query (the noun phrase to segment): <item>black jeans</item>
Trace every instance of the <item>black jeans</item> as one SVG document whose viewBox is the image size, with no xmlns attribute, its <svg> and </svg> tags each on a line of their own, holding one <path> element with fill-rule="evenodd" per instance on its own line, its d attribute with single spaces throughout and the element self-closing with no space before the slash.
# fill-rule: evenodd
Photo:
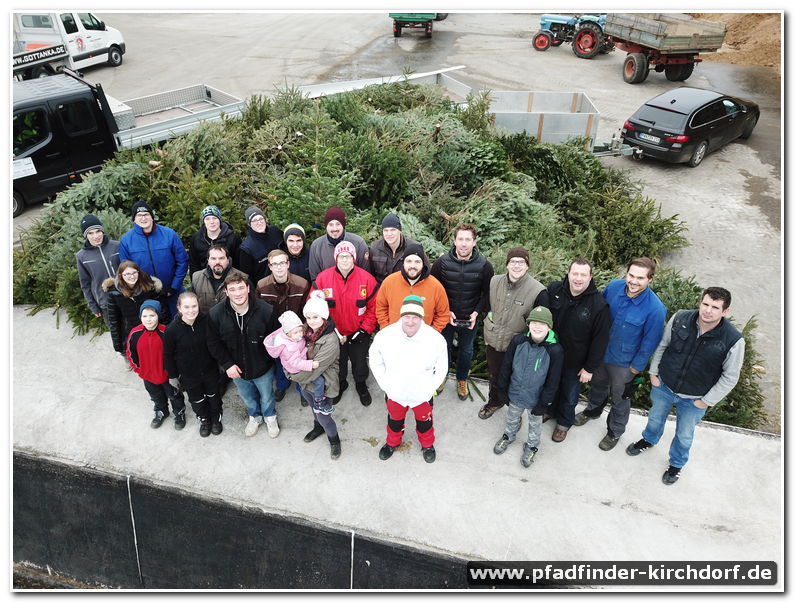
<svg viewBox="0 0 795 603">
<path fill-rule="evenodd" d="M 143 379 L 144 386 L 154 404 L 154 410 L 168 413 L 168 402 L 171 401 L 171 406 L 175 414 L 179 414 L 185 411 L 185 406 L 183 394 L 176 389 L 172 387 L 168 381 L 161 384 L 157 384 Z"/>
<path fill-rule="evenodd" d="M 217 370 L 211 370 L 202 375 L 199 380 L 192 381 L 185 385 L 184 389 L 187 393 L 188 397 L 188 401 L 197 417 L 201 420 L 209 420 L 214 423 L 219 422 L 222 415 L 222 398 L 218 390 L 219 375 Z"/>
<path fill-rule="evenodd" d="M 354 380 L 357 383 L 365 382 L 369 375 L 369 367 L 367 361 L 367 356 L 370 345 L 370 336 L 365 334 L 359 336 L 354 340 L 347 339 L 345 343 L 340 346 L 339 367 L 339 378 L 340 384 L 347 380 L 348 372 L 348 360 L 350 359 L 351 368 Z"/>
</svg>

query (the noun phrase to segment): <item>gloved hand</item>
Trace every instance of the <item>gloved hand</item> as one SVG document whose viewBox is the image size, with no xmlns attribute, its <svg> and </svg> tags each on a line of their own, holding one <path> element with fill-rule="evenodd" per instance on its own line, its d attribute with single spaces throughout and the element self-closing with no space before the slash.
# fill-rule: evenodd
<svg viewBox="0 0 795 603">
<path fill-rule="evenodd" d="M 169 383 L 173 388 L 178 390 L 180 387 L 180 383 L 178 378 L 169 378 Z"/>
<path fill-rule="evenodd" d="M 532 409 L 531 414 L 535 416 L 544 416 L 549 408 L 549 405 L 539 403 Z"/>
<path fill-rule="evenodd" d="M 630 381 L 626 383 L 622 396 L 623 399 L 630 399 L 633 397 L 639 386 L 643 381 L 643 377 L 639 374 Z"/>
<path fill-rule="evenodd" d="M 177 290 L 172 287 L 167 287 L 164 291 L 165 296 L 167 297 L 171 297 L 171 296 L 176 294 Z"/>
</svg>

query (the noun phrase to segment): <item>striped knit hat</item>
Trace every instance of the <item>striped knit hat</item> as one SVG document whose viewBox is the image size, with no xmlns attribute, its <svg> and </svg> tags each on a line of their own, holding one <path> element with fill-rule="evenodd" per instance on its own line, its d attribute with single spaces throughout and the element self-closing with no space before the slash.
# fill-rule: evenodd
<svg viewBox="0 0 795 603">
<path fill-rule="evenodd" d="M 409 295 L 404 298 L 401 305 L 400 316 L 403 316 L 409 314 L 419 316 L 420 318 L 424 318 L 424 310 L 422 298 L 416 295 Z"/>
</svg>

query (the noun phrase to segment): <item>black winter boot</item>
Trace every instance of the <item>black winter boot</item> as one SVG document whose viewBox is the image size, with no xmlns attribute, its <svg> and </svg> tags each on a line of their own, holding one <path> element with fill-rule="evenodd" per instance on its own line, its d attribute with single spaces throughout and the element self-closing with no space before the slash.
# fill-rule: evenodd
<svg viewBox="0 0 795 603">
<path fill-rule="evenodd" d="M 308 443 L 313 441 L 325 433 L 324 428 L 316 421 L 311 431 L 306 434 L 303 441 Z"/>
<path fill-rule="evenodd" d="M 355 384 L 357 392 L 359 396 L 360 401 L 363 406 L 368 406 L 372 403 L 372 398 L 367 386 L 366 382 L 356 382 Z"/>
<path fill-rule="evenodd" d="M 336 436 L 330 436 L 328 437 L 330 444 L 330 456 L 332 460 L 337 460 L 341 455 L 341 445 L 338 433 Z"/>
</svg>

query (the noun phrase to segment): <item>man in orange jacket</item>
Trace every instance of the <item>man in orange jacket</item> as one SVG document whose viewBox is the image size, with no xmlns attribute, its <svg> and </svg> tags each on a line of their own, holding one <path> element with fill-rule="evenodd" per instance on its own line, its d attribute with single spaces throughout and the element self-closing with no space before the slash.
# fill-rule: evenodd
<svg viewBox="0 0 795 603">
<path fill-rule="evenodd" d="M 357 392 L 362 405 L 369 406 L 372 399 L 366 383 L 370 371 L 367 362 L 367 355 L 370 344 L 370 337 L 376 327 L 375 299 L 378 288 L 376 280 L 370 273 L 355 264 L 357 250 L 350 241 L 340 241 L 334 249 L 335 266 L 322 271 L 317 276 L 313 284 L 312 290 L 322 290 L 328 303 L 330 315 L 334 320 L 340 341 L 339 374 L 339 393 L 334 402 L 338 402 L 347 387 L 348 362 L 349 358 Z"/>
<path fill-rule="evenodd" d="M 403 299 L 409 295 L 416 295 L 421 298 L 425 309 L 424 322 L 439 332 L 449 323 L 450 317 L 449 303 L 445 289 L 439 281 L 429 273 L 429 268 L 423 263 L 424 251 L 418 243 L 406 242 L 405 254 L 401 270 L 386 277 L 382 283 L 376 299 L 376 315 L 380 329 L 399 321 Z"/>
</svg>

